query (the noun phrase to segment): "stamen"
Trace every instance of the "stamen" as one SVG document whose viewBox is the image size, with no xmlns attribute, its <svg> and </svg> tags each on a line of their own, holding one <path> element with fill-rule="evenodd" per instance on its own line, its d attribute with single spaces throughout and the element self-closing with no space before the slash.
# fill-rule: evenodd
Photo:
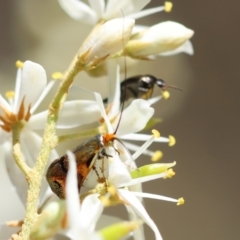
<svg viewBox="0 0 240 240">
<path fill-rule="evenodd" d="M 52 73 L 52 78 L 53 80 L 57 80 L 62 79 L 63 75 L 61 72 L 56 72 Z"/>
<path fill-rule="evenodd" d="M 160 136 L 160 134 L 157 130 L 153 129 L 152 132 L 155 138 L 159 138 Z"/>
<path fill-rule="evenodd" d="M 138 149 L 132 156 L 132 160 L 136 160 L 147 148 L 151 145 L 155 138 L 155 137 L 153 134 L 142 146 L 138 148 Z"/>
<path fill-rule="evenodd" d="M 169 168 L 166 172 L 166 174 L 164 178 L 163 176 L 164 179 L 171 178 L 175 175 L 175 173 L 172 168 L 170 170 Z"/>
<path fill-rule="evenodd" d="M 165 90 L 165 92 L 164 90 L 162 94 L 164 99 L 167 100 L 169 99 L 170 95 L 170 93 L 169 92 Z"/>
<path fill-rule="evenodd" d="M 15 64 L 17 68 L 22 68 L 24 64 L 24 63 L 19 60 L 18 61 L 17 60 Z"/>
<path fill-rule="evenodd" d="M 179 205 L 183 205 L 185 202 L 186 201 L 182 198 L 179 198 L 177 203 L 178 207 Z"/>
<path fill-rule="evenodd" d="M 158 150 L 159 151 L 155 151 L 154 155 L 152 156 L 151 161 L 155 162 L 159 160 L 163 157 L 163 153 L 162 152 Z"/>
<path fill-rule="evenodd" d="M 170 147 L 175 145 L 176 144 L 176 140 L 174 136 L 170 135 L 169 136 L 169 143 L 168 144 Z"/>
<path fill-rule="evenodd" d="M 166 12 L 171 12 L 173 6 L 172 2 L 165 1 L 167 2 L 164 3 L 165 9 Z"/>
<path fill-rule="evenodd" d="M 5 94 L 5 96 L 8 100 L 14 98 L 15 92 L 13 91 L 7 91 Z"/>
</svg>

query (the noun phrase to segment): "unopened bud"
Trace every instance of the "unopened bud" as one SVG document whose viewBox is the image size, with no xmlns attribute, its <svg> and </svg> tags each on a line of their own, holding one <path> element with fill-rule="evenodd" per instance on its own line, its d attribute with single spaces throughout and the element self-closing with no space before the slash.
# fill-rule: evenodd
<svg viewBox="0 0 240 240">
<path fill-rule="evenodd" d="M 108 21 L 101 26 L 87 39 L 85 43 L 80 49 L 79 53 L 79 57 L 80 63 L 85 70 L 88 70 L 94 68 L 103 62 L 107 58 L 111 55 L 115 54 L 119 51 L 125 46 L 129 39 L 131 35 L 132 29 L 135 23 L 135 19 L 128 19 L 119 18 Z"/>
</svg>

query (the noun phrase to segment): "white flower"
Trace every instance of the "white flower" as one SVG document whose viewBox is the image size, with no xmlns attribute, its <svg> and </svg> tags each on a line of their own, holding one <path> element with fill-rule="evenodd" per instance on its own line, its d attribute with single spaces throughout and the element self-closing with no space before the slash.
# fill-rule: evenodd
<svg viewBox="0 0 240 240">
<path fill-rule="evenodd" d="M 181 24 L 176 22 L 168 21 L 167 22 L 163 22 L 150 27 L 131 36 L 131 38 L 125 47 L 125 51 L 131 56 L 135 57 L 142 58 L 146 56 L 172 52 L 180 47 L 182 49 L 184 44 L 192 37 L 194 33 L 193 30 L 187 28 Z"/>
<path fill-rule="evenodd" d="M 73 18 L 82 22 L 93 25 L 95 24 L 100 20 L 104 20 L 106 21 L 114 18 L 123 17 L 127 17 L 137 19 L 157 12 L 162 11 L 169 7 L 170 3 L 167 3 L 166 5 L 140 11 L 142 9 L 151 1 L 149 0 L 108 0 L 106 5 L 105 0 L 99 0 L 97 1 L 93 0 L 89 0 L 89 5 L 85 4 L 82 0 L 59 0 L 61 7 Z"/>
<path fill-rule="evenodd" d="M 95 0 L 89 1 L 89 5 L 85 4 L 80 0 L 59 0 L 61 7 L 73 18 L 82 22 L 93 25 L 102 20 L 106 21 L 112 19 L 121 17 L 124 18 L 131 18 L 136 19 L 140 18 L 162 11 L 170 12 L 172 7 L 172 2 L 165 2 L 165 5 L 149 9 L 142 10 L 151 0 L 110 0 L 105 3 L 107 1 L 102 0 L 94 1 Z M 132 53 L 134 50 L 134 45 L 136 45 L 136 41 L 132 42 L 127 51 L 131 52 L 130 56 L 144 56 L 152 54 L 159 54 L 163 56 L 167 56 L 177 54 L 183 52 L 192 55 L 193 53 L 193 48 L 191 42 L 187 38 L 185 33 L 185 40 L 180 43 L 179 39 L 180 35 L 175 36 L 175 40 L 174 44 L 169 42 L 173 40 L 173 36 L 169 36 L 168 31 L 179 33 L 179 30 L 174 26 L 170 26 L 170 24 L 160 23 L 150 28 L 154 34 L 148 34 L 150 42 L 144 44 L 142 41 L 141 45 L 138 41 L 136 48 L 143 48 L 149 52 L 141 53 L 140 52 Z M 147 26 L 143 26 L 135 25 L 132 33 L 139 35 L 138 33 L 144 30 L 149 31 Z M 154 45 L 156 41 L 158 41 L 157 48 L 150 45 Z M 161 41 L 159 41 L 159 33 L 161 38 Z M 178 37 L 178 44 L 176 38 L 176 37 Z M 152 53 L 149 53 L 150 49 Z M 168 26 L 170 29 L 169 31 Z"/>
<path fill-rule="evenodd" d="M 101 238 L 94 230 L 97 222 L 103 210 L 103 206 L 101 202 L 98 198 L 98 194 L 92 194 L 85 198 L 82 204 L 80 204 L 79 198 L 77 178 L 77 172 L 76 161 L 74 156 L 72 152 L 68 151 L 67 153 L 69 158 L 69 169 L 67 177 L 66 186 L 66 199 L 68 220 L 69 224 L 69 228 L 66 235 L 70 237 L 71 239 L 75 240 L 79 239 L 94 240 L 100 240 Z"/>
<path fill-rule="evenodd" d="M 128 41 L 130 37 L 135 21 L 134 19 L 122 19 L 119 18 L 108 21 L 99 27 L 86 41 L 82 46 L 79 51 L 79 56 L 80 62 L 84 69 L 89 69 L 94 68 L 105 60 L 108 56 L 115 54 L 123 48 Z"/>
<path fill-rule="evenodd" d="M 1 183 L 5 183 L 14 193 L 16 191 L 22 203 L 17 203 L 19 199 L 14 199 L 14 202 L 24 208 L 25 204 L 28 185 L 24 175 L 16 164 L 12 154 L 12 134 L 11 129 L 14 124 L 21 123 L 22 127 L 19 140 L 23 157 L 29 167 L 34 167 L 41 145 L 42 139 L 36 131 L 44 129 L 46 122 L 48 110 L 46 111 L 35 114 L 34 113 L 41 102 L 54 84 L 54 80 L 50 81 L 47 86 L 47 79 L 45 71 L 41 65 L 30 61 L 25 61 L 19 68 L 17 73 L 15 94 L 12 92 L 8 93 L 8 101 L 6 100 L 0 94 L 0 136 L 1 168 L 4 173 Z M 59 116 L 59 120 L 57 124 L 57 129 L 66 129 L 75 127 L 84 124 L 97 121 L 101 117 L 97 103 L 94 101 L 77 100 L 64 103 Z M 13 202 L 9 209 L 2 205 L 2 211 L 7 212 L 3 215 L 2 213 L 1 221 L 23 218 L 23 214 L 20 218 L 18 213 L 15 214 L 14 209 L 14 204 Z M 41 205 L 49 191 L 45 192 L 49 187 L 44 177 L 43 179 L 40 194 L 40 200 L 39 204 Z M 51 150 L 50 161 L 51 161 L 59 157 L 56 150 Z M 9 177 L 13 186 L 10 185 L 8 178 Z"/>
</svg>

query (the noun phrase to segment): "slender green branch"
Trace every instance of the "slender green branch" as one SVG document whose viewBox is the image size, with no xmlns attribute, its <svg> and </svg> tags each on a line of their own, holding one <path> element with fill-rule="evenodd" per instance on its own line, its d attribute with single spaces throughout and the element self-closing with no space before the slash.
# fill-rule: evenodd
<svg viewBox="0 0 240 240">
<path fill-rule="evenodd" d="M 60 86 L 58 91 L 49 107 L 49 110 L 46 127 L 43 135 L 43 139 L 42 144 L 38 158 L 37 158 L 35 167 L 30 172 L 28 176 L 29 186 L 27 197 L 26 210 L 26 214 L 24 219 L 24 223 L 22 227 L 22 230 L 16 240 L 28 240 L 33 226 L 37 218 L 38 198 L 40 190 L 42 180 L 44 173 L 45 168 L 47 164 L 51 150 L 57 145 L 58 141 L 56 134 L 56 123 L 58 119 L 59 113 L 61 106 L 65 100 L 66 96 L 71 85 L 75 77 L 79 72 L 83 70 L 80 60 L 77 55 L 72 62 L 70 66 L 63 76 L 63 80 Z M 95 29 L 92 30 L 95 31 Z"/>
<path fill-rule="evenodd" d="M 29 175 L 28 182 L 29 180 L 29 187 L 27 197 L 26 210 L 26 214 L 24 219 L 24 223 L 22 227 L 22 230 L 19 235 L 18 240 L 28 240 L 33 225 L 37 218 L 38 198 L 40 190 L 42 180 L 44 173 L 45 168 L 47 164 L 51 150 L 57 145 L 57 138 L 55 129 L 58 116 L 60 110 L 61 104 L 65 99 L 65 95 L 67 94 L 69 88 L 72 83 L 74 78 L 80 70 L 79 68 L 77 69 L 71 69 L 67 74 L 66 72 L 65 77 L 56 95 L 49 108 L 49 112 L 46 126 L 43 137 L 43 140 L 39 155 L 37 159 L 36 164 Z M 76 68 L 77 64 L 72 67 Z"/>
<path fill-rule="evenodd" d="M 15 161 L 18 166 L 22 171 L 27 178 L 30 170 L 31 170 L 26 163 L 23 158 L 20 147 L 20 133 L 23 126 L 21 122 L 16 122 L 16 123 L 12 125 L 12 140 L 13 150 L 13 154 Z"/>
</svg>

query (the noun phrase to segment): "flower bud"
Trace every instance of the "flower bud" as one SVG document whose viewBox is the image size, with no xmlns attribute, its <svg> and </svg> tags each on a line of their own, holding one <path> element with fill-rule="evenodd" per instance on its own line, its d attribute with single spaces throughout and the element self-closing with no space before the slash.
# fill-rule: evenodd
<svg viewBox="0 0 240 240">
<path fill-rule="evenodd" d="M 79 56 L 80 63 L 85 70 L 88 70 L 94 68 L 104 61 L 105 59 L 121 50 L 125 46 L 129 39 L 131 35 L 132 29 L 134 25 L 135 21 L 134 19 L 128 19 L 119 18 L 108 21 L 101 26 L 88 38 L 80 49 L 78 58 Z"/>
<path fill-rule="evenodd" d="M 149 55 L 153 55 L 174 50 L 183 44 L 193 36 L 194 32 L 193 30 L 189 29 L 182 25 L 176 22 L 168 21 L 167 22 L 163 22 L 155 25 L 147 29 L 133 35 L 130 39 L 125 48 L 125 53 L 133 57 L 139 58 L 143 58 Z"/>
</svg>

